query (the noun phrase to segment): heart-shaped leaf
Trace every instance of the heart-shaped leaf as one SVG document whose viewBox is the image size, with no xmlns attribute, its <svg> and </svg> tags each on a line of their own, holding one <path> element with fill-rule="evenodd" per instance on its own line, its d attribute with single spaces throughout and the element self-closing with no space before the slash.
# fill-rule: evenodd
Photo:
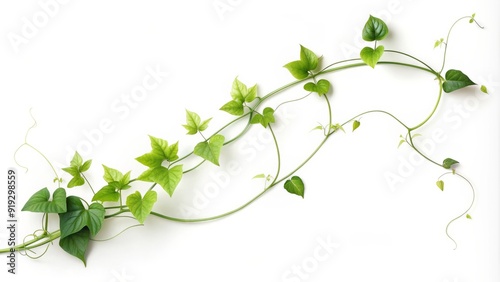
<svg viewBox="0 0 500 282">
<path fill-rule="evenodd" d="M 296 176 L 293 176 L 293 177 L 285 182 L 284 187 L 289 193 L 297 195 L 302 197 L 303 199 L 304 197 L 304 193 L 305 191 L 303 182 L 300 177 Z"/>
<path fill-rule="evenodd" d="M 388 34 L 389 30 L 385 22 L 378 18 L 370 15 L 370 16 L 367 22 L 366 22 L 362 32 L 362 38 L 366 41 L 370 41 L 368 42 L 375 41 L 375 40 L 379 41 L 385 38 Z"/>
<path fill-rule="evenodd" d="M 444 181 L 440 180 L 439 179 L 436 183 L 437 187 L 442 191 L 444 190 Z"/>
<path fill-rule="evenodd" d="M 32 195 L 26 203 L 22 209 L 22 211 L 26 211 L 48 213 L 63 213 L 67 211 L 66 202 L 66 192 L 64 188 L 57 188 L 53 193 L 53 197 L 52 201 L 49 201 L 50 196 L 50 192 L 47 188 L 43 188 Z"/>
<path fill-rule="evenodd" d="M 142 199 L 141 193 L 137 190 L 135 193 L 131 194 L 127 197 L 126 204 L 129 209 L 136 219 L 142 224 L 145 220 L 147 216 L 151 213 L 153 207 L 157 200 L 157 192 L 150 190 L 144 196 Z"/>
<path fill-rule="evenodd" d="M 160 184 L 165 191 L 171 196 L 172 196 L 183 175 L 183 165 L 177 165 L 170 168 L 163 167 L 163 166 L 152 168 L 146 171 L 137 178 L 144 181 L 153 182 Z"/>
<path fill-rule="evenodd" d="M 360 125 L 360 121 L 358 120 L 354 120 L 353 124 L 352 125 L 352 131 L 356 130 Z"/>
<path fill-rule="evenodd" d="M 360 55 L 361 59 L 367 64 L 373 68 L 374 68 L 383 54 L 384 52 L 384 46 L 380 45 L 375 49 L 374 49 L 370 47 L 365 47 L 361 50 Z"/>
<path fill-rule="evenodd" d="M 88 228 L 84 227 L 79 231 L 75 233 L 60 239 L 59 243 L 60 247 L 68 253 L 80 259 L 86 267 L 86 262 L 85 255 L 88 245 L 90 238 L 90 233 Z"/>
<path fill-rule="evenodd" d="M 250 122 L 251 124 L 255 124 L 260 123 L 265 129 L 270 123 L 274 123 L 275 122 L 274 113 L 274 109 L 270 108 L 271 107 L 267 107 L 263 110 L 263 114 L 257 113 L 253 116 Z"/>
<path fill-rule="evenodd" d="M 330 88 L 331 85 L 329 81 L 324 79 L 322 79 L 315 83 L 311 82 L 307 83 L 304 85 L 304 89 L 307 91 L 314 92 L 318 93 L 319 95 L 323 95 L 329 92 Z"/>
<path fill-rule="evenodd" d="M 218 134 L 213 136 L 207 141 L 201 142 L 196 145 L 194 149 L 194 154 L 199 156 L 206 160 L 207 160 L 219 166 L 219 160 L 220 152 L 225 140 L 224 136 Z"/>
<path fill-rule="evenodd" d="M 61 238 L 64 238 L 81 230 L 87 226 L 92 236 L 95 236 L 99 231 L 101 229 L 105 214 L 105 208 L 99 203 L 93 203 L 90 205 L 88 210 L 84 207 L 80 198 L 75 196 L 70 196 L 66 198 L 67 212 L 59 214 L 60 222 Z"/>
<path fill-rule="evenodd" d="M 446 158 L 443 162 L 443 167 L 447 169 L 449 169 L 454 165 L 459 163 L 459 162 L 455 160 L 450 158 Z"/>
<path fill-rule="evenodd" d="M 476 83 L 469 79 L 469 77 L 462 72 L 458 70 L 451 69 L 446 72 L 445 77 L 446 81 L 442 83 L 443 89 L 447 94 L 454 91 L 471 85 L 475 85 Z"/>
</svg>

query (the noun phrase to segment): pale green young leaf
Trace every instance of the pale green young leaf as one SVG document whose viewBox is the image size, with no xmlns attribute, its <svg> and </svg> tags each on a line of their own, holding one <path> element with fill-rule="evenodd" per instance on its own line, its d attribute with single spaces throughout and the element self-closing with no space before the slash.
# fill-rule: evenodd
<svg viewBox="0 0 500 282">
<path fill-rule="evenodd" d="M 139 221 L 139 223 L 143 224 L 148 215 L 151 213 L 153 207 L 157 200 L 157 192 L 150 190 L 142 197 L 141 193 L 137 190 L 135 193 L 131 194 L 127 197 L 126 204 L 135 218 Z"/>
<path fill-rule="evenodd" d="M 380 45 L 375 49 L 374 49 L 370 47 L 365 47 L 361 50 L 360 55 L 361 59 L 368 65 L 373 68 L 374 68 L 376 64 L 377 64 L 384 52 L 384 46 Z"/>
<path fill-rule="evenodd" d="M 472 219 L 471 215 L 470 214 L 466 214 L 466 218 L 468 219 Z"/>
<path fill-rule="evenodd" d="M 76 151 L 71 161 L 70 162 L 70 166 L 73 167 L 79 167 L 83 164 L 83 160 L 80 154 Z"/>
<path fill-rule="evenodd" d="M 95 195 L 93 196 L 92 201 L 111 202 L 115 202 L 119 201 L 120 197 L 120 193 L 116 191 L 118 190 L 112 185 L 107 185 L 103 187 L 98 191 L 97 191 Z"/>
<path fill-rule="evenodd" d="M 102 165 L 104 169 L 104 174 L 103 179 L 107 182 L 109 183 L 115 181 L 121 181 L 124 176 L 123 175 L 120 171 L 117 170 L 106 166 L 107 165 Z"/>
<path fill-rule="evenodd" d="M 194 149 L 194 154 L 199 156 L 206 160 L 210 161 L 216 165 L 219 165 L 219 160 L 220 152 L 225 140 L 224 136 L 218 134 L 211 137 L 208 141 L 204 141 L 197 144 Z"/>
<path fill-rule="evenodd" d="M 232 100 L 225 104 L 219 109 L 232 115 L 239 116 L 243 115 L 244 113 L 244 108 L 243 103 L 238 101 Z"/>
<path fill-rule="evenodd" d="M 305 68 L 309 71 L 315 70 L 317 68 L 319 60 L 316 54 L 307 48 L 301 45 L 300 46 L 300 61 L 304 63 Z"/>
<path fill-rule="evenodd" d="M 360 125 L 360 121 L 358 120 L 354 120 L 352 126 L 352 131 L 355 131 Z"/>
<path fill-rule="evenodd" d="M 183 165 L 178 165 L 170 168 L 163 167 L 163 166 L 152 168 L 142 173 L 138 178 L 139 180 L 158 183 L 171 197 L 182 178 L 183 174 Z"/>
<path fill-rule="evenodd" d="M 481 91 L 482 92 L 486 94 L 488 94 L 488 91 L 486 86 L 485 85 L 481 85 L 480 89 Z"/>
<path fill-rule="evenodd" d="M 440 180 L 439 179 L 436 183 L 437 187 L 442 191 L 444 190 L 444 181 Z"/>
<path fill-rule="evenodd" d="M 256 99 L 257 95 L 257 85 L 254 85 L 248 89 L 247 94 L 245 96 L 245 102 L 249 103 Z"/>
<path fill-rule="evenodd" d="M 293 61 L 283 66 L 287 69 L 288 69 L 291 74 L 297 79 L 304 79 L 308 77 L 309 75 L 309 70 L 305 64 L 301 61 Z"/>
<path fill-rule="evenodd" d="M 141 156 L 135 159 L 145 166 L 152 167 L 157 167 L 162 165 L 163 161 L 167 160 L 170 162 L 174 161 L 179 158 L 177 154 L 178 152 L 178 143 L 173 143 L 175 144 L 169 146 L 167 141 L 160 138 L 155 138 L 157 137 L 150 136 L 152 151 Z"/>
<path fill-rule="evenodd" d="M 197 113 L 193 112 L 190 111 L 186 109 L 186 124 L 182 126 L 188 130 L 188 132 L 187 134 L 193 135 L 197 133 L 198 132 L 201 121 L 200 117 Z"/>
<path fill-rule="evenodd" d="M 275 122 L 274 113 L 274 109 L 270 108 L 271 107 L 267 107 L 263 110 L 263 114 L 257 113 L 253 116 L 250 122 L 251 124 L 255 124 L 260 123 L 265 129 L 270 123 L 274 123 Z"/>
<path fill-rule="evenodd" d="M 198 128 L 198 129 L 200 132 L 206 130 L 208 127 L 209 123 L 212 119 L 213 118 L 208 118 L 210 119 L 205 120 L 202 122 L 201 123 Z"/>
</svg>

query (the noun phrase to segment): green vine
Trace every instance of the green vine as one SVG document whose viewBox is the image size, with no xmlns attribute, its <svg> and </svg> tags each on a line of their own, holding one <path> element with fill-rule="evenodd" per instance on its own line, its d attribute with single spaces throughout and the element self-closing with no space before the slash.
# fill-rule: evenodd
<svg viewBox="0 0 500 282">
<path fill-rule="evenodd" d="M 114 238 L 129 228 L 143 225 L 149 216 L 180 222 L 201 222 L 220 219 L 244 209 L 275 187 L 282 184 L 285 190 L 292 194 L 304 197 L 305 187 L 303 180 L 297 173 L 315 156 L 331 137 L 352 123 L 352 132 L 361 126 L 361 118 L 370 114 L 386 115 L 404 128 L 399 145 L 406 144 L 430 163 L 438 166 L 446 171 L 436 182 L 437 188 L 444 190 L 443 176 L 453 175 L 465 180 L 472 191 L 473 195 L 470 205 L 464 212 L 451 220 L 446 226 L 445 233 L 457 248 L 457 244 L 448 231 L 450 224 L 463 217 L 471 218 L 469 213 L 475 201 L 474 187 L 466 177 L 455 172 L 459 162 L 451 158 L 439 162 L 421 152 L 413 141 L 419 134 L 415 132 L 434 117 L 445 94 L 476 84 L 460 70 L 449 69 L 443 76 L 451 32 L 459 21 L 468 20 L 481 28 L 473 15 L 458 19 L 451 27 L 446 37 L 436 41 L 435 47 L 444 46 L 441 69 L 437 71 L 418 58 L 405 52 L 387 49 L 379 43 L 389 34 L 389 28 L 381 19 L 370 16 L 362 31 L 362 39 L 373 44 L 362 49 L 359 57 L 332 63 L 322 68 L 319 57 L 312 51 L 301 45 L 299 59 L 283 65 L 296 80 L 260 97 L 257 85 L 249 87 L 235 77 L 230 93 L 231 99 L 219 109 L 234 117 L 211 135 L 204 134 L 213 118 L 203 119 L 196 113 L 186 109 L 186 121 L 183 125 L 189 135 L 200 140 L 185 156 L 179 156 L 179 142 L 171 142 L 155 136 L 149 136 L 151 150 L 135 159 L 146 168 L 134 178 L 132 171 L 122 172 L 102 164 L 104 184 L 100 189 L 95 189 L 85 174 L 92 165 L 92 160 L 84 160 L 76 151 L 68 167 L 62 169 L 72 177 L 64 188 L 63 181 L 47 157 L 27 141 L 28 134 L 36 124 L 29 128 L 22 145 L 16 150 L 15 155 L 22 147 L 28 147 L 44 158 L 54 172 L 56 187 L 51 193 L 48 188 L 41 189 L 33 194 L 25 204 L 22 210 L 42 214 L 42 228 L 27 236 L 22 243 L 12 248 L 0 249 L 0 254 L 18 250 L 33 258 L 41 257 L 57 238 L 60 247 L 86 264 L 87 251 L 90 241 L 102 241 Z M 248 132 L 251 127 L 259 125 L 268 130 L 271 136 L 277 162 L 274 174 L 260 174 L 253 177 L 265 179 L 264 189 L 241 206 L 218 215 L 201 218 L 179 218 L 156 212 L 154 208 L 159 196 L 157 191 L 162 189 L 171 197 L 184 177 L 204 165 L 220 166 L 220 157 L 227 145 L 237 141 Z M 416 125 L 408 125 L 390 112 L 375 109 L 360 113 L 341 123 L 334 123 L 330 98 L 332 83 L 323 77 L 327 74 L 367 66 L 374 68 L 379 65 L 401 67 L 429 73 L 437 82 L 437 98 L 429 113 Z M 303 161 L 289 171 L 284 171 L 279 137 L 273 128 L 276 121 L 275 114 L 280 107 L 288 103 L 298 103 L 315 94 L 322 98 L 328 114 L 328 122 L 313 129 L 323 131 L 322 139 Z M 107 220 L 125 215 L 137 219 L 138 224 L 129 227 L 111 238 L 100 240 L 95 238 Z M 274 107 L 265 105 L 268 100 L 301 83 L 305 92 L 302 97 L 285 101 Z M 67 188 L 88 186 L 94 196 L 89 200 L 73 195 L 67 195 Z M 60 230 L 48 231 L 49 213 L 58 214 Z M 150 188 L 142 192 L 138 190 L 124 194 L 138 182 L 146 182 L 151 184 Z M 247 122 L 233 137 L 224 132 L 243 120 Z M 396 60 L 381 60 L 385 53 L 392 53 L 413 63 Z M 34 248 L 46 247 L 41 255 L 33 256 Z M 195 166 L 185 168 L 187 159 L 195 159 Z M 480 90 L 487 94 L 486 86 L 480 86 Z"/>
</svg>

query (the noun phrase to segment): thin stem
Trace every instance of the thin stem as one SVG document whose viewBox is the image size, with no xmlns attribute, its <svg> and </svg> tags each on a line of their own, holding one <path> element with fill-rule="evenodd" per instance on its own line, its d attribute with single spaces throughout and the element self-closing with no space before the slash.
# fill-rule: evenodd
<svg viewBox="0 0 500 282">
<path fill-rule="evenodd" d="M 273 138 L 275 144 L 277 156 L 277 171 L 273 181 L 271 184 L 271 186 L 273 185 L 276 180 L 279 176 L 281 167 L 281 160 L 280 151 L 277 139 L 275 134 L 272 128 L 271 124 L 269 124 L 269 129 Z"/>
<path fill-rule="evenodd" d="M 426 119 L 417 125 L 411 128 L 409 128 L 409 131 L 412 131 L 419 128 L 425 124 L 426 124 L 429 119 L 433 116 L 439 106 L 442 95 L 443 89 L 442 82 L 441 78 L 438 79 L 439 85 L 439 92 L 436 103 L 435 104 L 431 112 L 426 118 Z"/>
<path fill-rule="evenodd" d="M 85 180 L 90 188 L 94 195 L 96 194 L 91 184 L 88 180 L 84 174 L 85 173 L 81 173 L 82 176 Z"/>
</svg>

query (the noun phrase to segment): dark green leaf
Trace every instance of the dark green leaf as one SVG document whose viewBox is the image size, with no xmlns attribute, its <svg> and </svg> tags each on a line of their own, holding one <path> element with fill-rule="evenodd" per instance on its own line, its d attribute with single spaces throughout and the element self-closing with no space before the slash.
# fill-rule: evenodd
<svg viewBox="0 0 500 282">
<path fill-rule="evenodd" d="M 366 41 L 370 41 L 368 42 L 375 41 L 375 40 L 379 41 L 385 38 L 388 34 L 389 30 L 387 26 L 381 19 L 374 17 L 370 15 L 370 16 L 363 29 L 362 34 L 362 38 Z"/>
<path fill-rule="evenodd" d="M 78 258 L 86 265 L 85 255 L 88 245 L 90 238 L 90 233 L 88 228 L 84 227 L 79 231 L 60 239 L 59 243 L 60 247 L 68 253 Z"/>
<path fill-rule="evenodd" d="M 450 158 L 446 158 L 443 162 L 443 167 L 447 169 L 451 168 L 454 165 L 459 163 L 459 162 L 455 160 Z"/>
<path fill-rule="evenodd" d="M 453 91 L 472 85 L 476 85 L 473 81 L 469 79 L 469 77 L 462 72 L 458 70 L 455 70 L 451 69 L 446 72 L 445 77 L 446 81 L 443 84 L 443 90 L 447 93 L 453 92 Z"/>
<path fill-rule="evenodd" d="M 99 231 L 101 229 L 105 214 L 104 207 L 99 203 L 93 203 L 90 205 L 88 210 L 84 207 L 80 198 L 75 196 L 68 196 L 66 200 L 67 212 L 59 214 L 60 222 L 61 238 L 64 238 L 81 230 L 86 226 L 89 230 L 92 236 L 95 236 Z"/>
<path fill-rule="evenodd" d="M 153 207 L 157 200 L 157 192 L 150 190 L 144 196 L 142 199 L 141 193 L 137 190 L 135 193 L 131 194 L 127 197 L 126 204 L 129 208 L 131 212 L 138 221 L 143 224 L 148 215 L 151 213 Z"/>
<path fill-rule="evenodd" d="M 182 165 L 178 165 L 171 168 L 167 168 L 162 166 L 149 169 L 143 173 L 137 178 L 140 180 L 157 183 L 171 196 L 172 196 L 176 188 L 182 177 L 183 173 Z"/>
<path fill-rule="evenodd" d="M 50 196 L 50 192 L 47 188 L 43 188 L 31 196 L 22 209 L 22 211 L 26 211 L 48 213 L 61 213 L 66 212 L 66 193 L 65 189 L 61 188 L 57 188 L 53 193 L 53 197 L 52 201 L 49 201 Z"/>
<path fill-rule="evenodd" d="M 305 191 L 303 182 L 300 177 L 296 176 L 293 176 L 293 177 L 285 182 L 284 187 L 289 193 L 297 195 L 302 197 L 303 199 L 304 197 L 304 191 Z"/>
<path fill-rule="evenodd" d="M 384 52 L 384 46 L 380 45 L 374 50 L 373 48 L 369 47 L 365 47 L 361 50 L 360 55 L 361 59 L 367 64 L 373 68 L 374 68 L 376 64 L 377 64 Z"/>
<path fill-rule="evenodd" d="M 224 136 L 218 134 L 211 137 L 208 141 L 204 141 L 197 144 L 194 149 L 194 154 L 199 156 L 206 160 L 210 161 L 216 165 L 219 165 L 219 160 L 220 152 L 225 140 Z"/>
</svg>

